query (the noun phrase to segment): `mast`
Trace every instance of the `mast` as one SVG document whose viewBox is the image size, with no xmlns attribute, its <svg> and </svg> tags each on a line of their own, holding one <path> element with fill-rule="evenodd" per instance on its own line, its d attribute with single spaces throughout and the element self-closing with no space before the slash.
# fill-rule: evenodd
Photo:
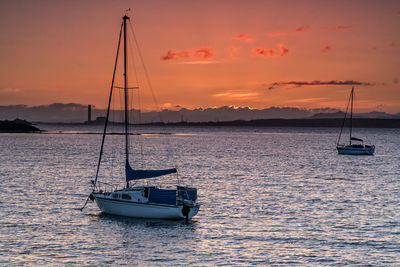
<svg viewBox="0 0 400 267">
<path fill-rule="evenodd" d="M 126 14 L 123 18 L 124 38 L 124 92 L 125 112 L 125 143 L 126 161 L 126 165 L 127 167 L 129 161 L 128 136 L 128 122 L 129 124 L 128 117 L 128 104 L 127 83 L 127 49 L 126 28 L 126 22 L 129 18 Z M 129 187 L 129 183 L 127 180 L 127 188 Z"/>
<path fill-rule="evenodd" d="M 351 145 L 352 129 L 352 124 L 353 108 L 354 92 L 354 86 L 352 87 L 351 96 L 351 107 L 350 122 L 350 145 Z"/>
</svg>

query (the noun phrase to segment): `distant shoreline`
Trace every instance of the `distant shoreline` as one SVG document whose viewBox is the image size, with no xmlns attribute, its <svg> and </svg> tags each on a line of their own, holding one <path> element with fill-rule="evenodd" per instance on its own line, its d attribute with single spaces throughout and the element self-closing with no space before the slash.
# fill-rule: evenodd
<svg viewBox="0 0 400 267">
<path fill-rule="evenodd" d="M 151 126 L 166 126 L 189 127 L 197 127 L 201 126 L 212 127 L 285 127 L 306 127 L 341 128 L 344 119 L 259 119 L 257 120 L 252 120 L 248 121 L 242 120 L 229 121 L 211 122 L 172 122 L 164 123 L 160 122 L 137 124 L 132 124 L 130 125 Z M 375 119 L 353 118 L 353 127 L 358 128 L 400 128 L 400 119 Z M 70 125 L 79 126 L 102 125 L 104 124 L 90 122 L 78 123 L 57 123 L 35 122 L 35 124 L 52 125 L 63 125 L 67 126 Z M 117 125 L 122 123 L 109 122 L 110 124 Z M 345 126 L 349 126 L 349 121 L 346 121 Z"/>
</svg>

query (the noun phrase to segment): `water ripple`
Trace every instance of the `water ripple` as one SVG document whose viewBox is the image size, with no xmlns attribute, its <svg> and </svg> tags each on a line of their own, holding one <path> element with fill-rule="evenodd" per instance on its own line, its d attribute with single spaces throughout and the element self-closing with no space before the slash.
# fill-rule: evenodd
<svg viewBox="0 0 400 267">
<path fill-rule="evenodd" d="M 147 166 L 155 166 L 161 159 L 166 165 L 178 163 L 184 182 L 190 182 L 199 188 L 199 198 L 203 205 L 197 217 L 188 225 L 183 222 L 122 218 L 101 213 L 94 204 L 89 204 L 83 212 L 79 210 L 90 191 L 90 181 L 95 173 L 101 136 L 80 134 L 0 134 L 0 253 L 0 265 L 120 265 L 124 266 L 141 265 L 149 266 L 194 265 L 198 266 L 329 265 L 395 266 L 400 264 L 400 180 L 398 175 L 400 154 L 400 134 L 399 130 L 357 129 L 361 135 L 367 135 L 377 148 L 374 157 L 339 156 L 333 147 L 338 133 L 335 129 L 207 128 L 148 128 L 145 132 L 180 132 L 175 135 L 145 135 L 142 139 Z M 120 183 L 124 170 L 118 167 L 124 158 L 118 154 L 121 136 L 111 136 L 104 157 L 114 155 L 105 162 L 105 171 L 100 178 L 112 183 Z M 166 152 L 169 142 L 177 149 L 173 154 Z M 136 165 L 140 153 L 131 152 Z M 140 144 L 135 142 L 131 145 L 139 150 Z M 73 129 L 90 132 L 94 129 Z M 161 179 L 157 183 L 169 182 Z"/>
</svg>

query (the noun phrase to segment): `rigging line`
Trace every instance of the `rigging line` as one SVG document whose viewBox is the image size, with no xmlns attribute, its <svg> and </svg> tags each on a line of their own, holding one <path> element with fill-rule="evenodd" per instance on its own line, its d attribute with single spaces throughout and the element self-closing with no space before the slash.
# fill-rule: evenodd
<svg viewBox="0 0 400 267">
<path fill-rule="evenodd" d="M 137 86 L 140 87 L 138 76 L 138 73 L 135 61 L 135 53 L 133 52 L 129 54 L 130 60 L 131 58 L 130 62 L 132 65 L 134 70 L 136 81 Z M 128 47 L 134 48 L 133 47 L 133 43 L 131 39 L 130 35 L 127 35 Z M 130 50 L 133 51 L 133 49 Z"/>
<path fill-rule="evenodd" d="M 118 123 L 115 128 L 117 132 L 123 133 L 124 132 L 124 128 L 123 124 L 124 120 L 124 116 L 123 99 L 123 91 L 121 90 L 117 90 L 118 92 L 118 96 L 119 104 L 117 109 L 115 110 L 116 114 L 116 118 L 118 119 Z M 119 66 L 118 65 L 119 71 L 119 82 L 123 81 L 124 76 L 123 74 L 123 70 L 121 70 L 121 62 Z"/>
<path fill-rule="evenodd" d="M 135 127 L 135 129 L 137 128 L 135 124 L 135 117 L 134 100 L 134 91 L 130 92 L 128 92 L 129 94 L 129 98 L 128 96 L 129 102 L 129 118 L 131 119 L 132 123 L 133 124 L 129 127 L 131 128 Z M 133 154 L 134 149 L 131 149 L 129 153 L 132 154 Z M 138 137 L 135 137 L 135 140 L 138 140 Z M 132 137 L 130 140 L 132 141 Z M 132 143 L 131 141 L 130 144 Z"/>
<path fill-rule="evenodd" d="M 105 138 L 107 129 L 108 120 L 110 112 L 110 107 L 112 96 L 113 89 L 115 77 L 116 67 L 117 69 L 118 58 L 122 33 L 123 24 L 121 24 L 117 48 L 116 57 L 114 68 L 111 85 L 109 98 L 107 111 L 103 134 L 101 147 L 100 152 L 97 169 L 96 172 L 95 180 L 93 184 L 93 190 L 94 192 L 95 188 L 97 182 L 99 170 L 103 151 Z"/>
<path fill-rule="evenodd" d="M 150 76 L 147 70 L 139 44 L 131 22 L 129 20 L 130 28 L 130 29 L 134 38 L 138 52 L 143 68 L 147 81 L 148 85 L 150 89 L 153 100 L 156 106 L 157 113 L 160 121 L 162 122 L 160 123 L 165 123 L 163 118 L 162 116 L 162 112 L 159 105 L 158 104 L 153 87 L 151 83 Z M 174 166 L 178 171 L 177 171 L 179 174 L 179 169 L 176 162 L 177 162 L 177 155 L 170 149 L 171 147 L 171 142 L 169 138 L 167 138 L 167 144 L 168 142 L 167 149 L 167 153 L 172 159 Z"/>
<path fill-rule="evenodd" d="M 137 122 L 136 129 L 137 127 L 139 133 L 142 134 L 143 132 L 143 126 L 141 125 L 142 121 L 141 110 L 142 109 L 140 95 L 141 91 L 140 84 L 138 76 L 139 70 L 140 69 L 136 67 L 135 60 L 135 53 L 131 53 L 132 60 L 133 64 L 133 67 L 135 71 L 135 75 L 138 88 L 137 93 L 138 113 L 137 119 L 138 123 Z M 144 157 L 144 152 L 142 138 L 138 137 L 137 139 L 140 147 L 140 153 L 141 159 L 145 158 Z M 133 51 L 133 42 L 131 39 L 130 34 L 128 37 L 129 44 L 131 45 Z M 142 162 L 142 168 L 144 165 L 143 159 Z"/>
<path fill-rule="evenodd" d="M 116 149 L 114 145 L 111 145 L 110 153 L 111 161 L 111 166 L 109 169 L 109 177 L 112 179 L 110 179 L 114 184 L 115 179 L 114 174 L 115 166 L 116 166 L 115 162 L 116 158 Z M 110 110 L 114 111 L 113 113 L 112 111 L 112 117 L 111 121 L 113 122 L 113 121 L 115 122 L 116 116 L 115 117 L 115 102 L 117 101 L 114 96 L 112 103 L 112 109 Z M 113 129 L 115 132 L 115 124 L 116 123 L 112 123 Z M 111 140 L 114 140 L 114 138 L 111 138 Z"/>
<path fill-rule="evenodd" d="M 341 130 L 337 141 L 337 145 L 339 145 L 340 140 L 342 133 L 345 123 L 347 115 L 350 102 L 351 98 L 351 93 L 347 104 L 347 105 L 344 118 L 342 122 Z"/>
<path fill-rule="evenodd" d="M 354 87 L 352 87 L 351 96 L 351 111 L 350 126 L 350 134 L 349 138 L 350 144 L 351 146 L 352 130 L 352 124 L 353 114 L 353 110 L 354 94 Z"/>
<path fill-rule="evenodd" d="M 110 170 L 110 174 L 111 180 L 117 184 L 120 182 L 120 175 L 123 171 L 120 167 L 125 165 L 120 163 L 120 157 L 125 154 L 120 152 L 123 151 L 122 142 L 119 143 L 120 135 L 114 135 L 116 136 L 111 136 L 111 140 L 113 140 L 111 147 L 111 152 L 112 164 Z M 122 105 L 122 100 L 121 90 L 115 90 L 119 93 L 113 99 L 113 125 L 113 131 L 117 133 L 122 133 L 123 131 L 122 127 L 123 117 L 123 113 L 121 109 Z M 114 94 L 116 94 L 115 92 L 114 90 Z"/>
<path fill-rule="evenodd" d="M 141 108 L 140 100 L 139 96 L 140 90 L 140 84 L 138 74 L 139 72 L 136 64 L 135 53 L 133 52 L 129 54 L 131 65 L 133 68 L 135 76 L 136 82 L 136 87 L 133 87 L 138 89 L 137 92 L 138 104 L 139 108 L 138 112 L 138 116 L 135 117 L 135 112 L 134 108 L 136 97 L 134 100 L 134 96 L 135 92 L 131 92 L 130 107 L 132 108 L 130 111 L 130 116 L 132 117 L 134 125 L 137 130 L 139 135 L 142 133 L 141 120 L 140 112 Z M 143 166 L 143 144 L 141 136 L 137 136 L 136 139 L 140 147 L 140 153 L 142 161 L 141 160 Z M 129 34 L 128 36 L 127 34 L 127 39 L 128 47 L 130 47 L 132 52 L 134 50 L 133 47 L 133 43 L 132 39 Z M 135 122 L 138 120 L 138 123 Z"/>
<path fill-rule="evenodd" d="M 129 106 L 128 109 L 129 114 L 129 118 L 131 118 L 133 124 L 135 122 L 134 105 L 133 106 L 134 98 L 134 92 L 132 92 L 128 91 Z M 130 88 L 138 88 L 138 81 L 135 63 L 133 53 L 134 55 L 133 51 L 132 53 L 129 53 L 128 56 L 130 59 L 129 63 L 128 61 L 128 66 L 130 70 L 132 68 L 130 68 L 132 65 L 134 70 L 136 81 L 137 86 Z M 131 47 L 131 42 L 130 37 L 131 36 L 127 35 L 127 46 L 130 47 Z"/>
<path fill-rule="evenodd" d="M 140 94 L 138 90 L 139 111 L 138 110 L 139 129 L 141 134 L 143 134 L 144 130 L 143 132 L 143 126 L 141 125 L 142 119 L 141 111 Z M 140 147 L 140 152 L 141 158 L 144 158 L 144 155 L 143 142 L 141 142 L 139 143 Z M 142 163 L 142 168 L 143 166 L 143 161 Z"/>
<path fill-rule="evenodd" d="M 130 55 L 135 75 L 137 87 L 138 89 L 137 91 L 139 96 L 140 85 L 140 82 L 138 76 L 139 70 L 136 65 L 135 53 L 131 53 Z M 131 39 L 130 35 L 128 35 L 128 44 L 132 49 L 133 52 L 133 43 Z M 139 113 L 141 109 L 140 104 L 140 99 L 138 99 L 139 111 Z M 141 122 L 139 117 L 138 125 L 139 123 L 139 126 Z"/>
<path fill-rule="evenodd" d="M 138 104 L 138 108 L 139 108 L 138 112 L 139 128 L 141 133 L 143 133 L 142 118 L 142 114 L 141 109 L 142 111 L 141 100 L 141 90 L 138 90 L 137 92 Z M 142 159 L 144 155 L 143 150 L 143 144 L 141 141 L 140 146 L 140 150 Z"/>
<path fill-rule="evenodd" d="M 118 90 L 119 96 L 119 108 L 117 112 L 118 115 L 119 113 L 119 120 L 118 122 L 119 124 L 124 122 L 123 104 L 122 101 L 123 103 L 122 99 L 123 97 L 121 91 L 122 90 Z M 120 129 L 122 133 L 123 132 L 123 128 L 117 127 L 116 127 L 119 131 Z"/>
<path fill-rule="evenodd" d="M 164 122 L 161 115 L 159 106 L 152 86 L 148 72 L 142 55 L 140 47 L 135 34 L 134 31 L 133 27 L 130 21 L 129 20 L 130 29 L 134 38 L 135 43 L 137 48 L 139 57 L 141 61 L 144 71 L 147 81 L 148 85 L 152 95 L 153 100 L 156 106 L 157 111 L 158 111 L 161 122 Z"/>
<path fill-rule="evenodd" d="M 164 123 L 164 121 L 162 117 L 161 111 L 158 104 L 151 82 L 149 74 L 147 70 L 141 50 L 132 25 L 131 21 L 129 20 L 130 29 L 134 38 L 135 43 L 137 48 L 139 57 L 143 67 L 145 75 L 154 103 L 155 103 L 158 115 L 161 122 Z M 173 161 L 175 166 L 174 167 L 179 171 L 176 164 L 176 155 L 173 153 L 168 149 L 167 150 L 168 154 L 172 155 Z M 170 148 L 170 141 L 167 137 L 167 141 Z"/>
<path fill-rule="evenodd" d="M 131 21 L 129 21 L 130 29 L 134 38 L 135 43 L 137 48 L 139 57 L 142 64 L 147 82 L 152 95 L 153 100 L 156 106 L 156 108 L 159 118 L 162 123 L 164 123 L 164 121 L 161 114 L 161 110 L 160 108 L 153 89 L 148 71 L 147 70 L 141 50 L 132 25 Z"/>
</svg>

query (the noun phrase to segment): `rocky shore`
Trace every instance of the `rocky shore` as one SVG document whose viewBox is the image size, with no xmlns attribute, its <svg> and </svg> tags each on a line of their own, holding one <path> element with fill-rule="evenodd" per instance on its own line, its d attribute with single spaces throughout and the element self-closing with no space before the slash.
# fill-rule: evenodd
<svg viewBox="0 0 400 267">
<path fill-rule="evenodd" d="M 29 122 L 24 120 L 17 119 L 10 121 L 6 120 L 4 121 L 0 121 L 0 133 L 26 133 L 38 132 L 42 131 L 38 128 L 34 126 Z"/>
</svg>

